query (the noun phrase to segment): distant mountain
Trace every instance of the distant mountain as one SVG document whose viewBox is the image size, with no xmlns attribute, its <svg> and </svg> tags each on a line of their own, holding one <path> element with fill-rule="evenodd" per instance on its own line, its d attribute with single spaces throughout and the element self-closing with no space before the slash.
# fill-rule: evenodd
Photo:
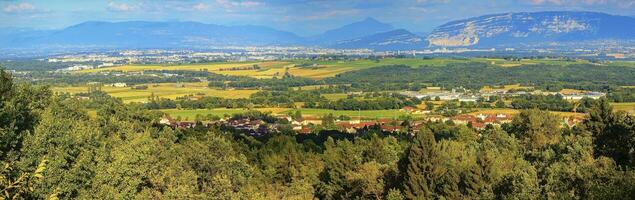
<svg viewBox="0 0 635 200">
<path fill-rule="evenodd" d="M 379 33 L 354 39 L 350 40 L 342 41 L 330 46 L 331 48 L 350 49 L 357 49 L 362 48 L 371 49 L 379 51 L 407 50 L 422 49 L 427 48 L 427 41 L 422 37 L 403 29 L 398 29 L 387 32 Z"/>
<path fill-rule="evenodd" d="M 413 33 L 403 29 L 394 29 L 391 25 L 369 18 L 334 29 L 312 37 L 301 37 L 293 33 L 262 26 L 226 26 L 193 22 L 157 22 L 139 21 L 117 22 L 86 22 L 58 30 L 38 30 L 19 28 L 0 28 L 0 50 L 11 52 L 34 52 L 47 51 L 70 52 L 88 49 L 129 49 L 152 48 L 212 48 L 220 46 L 302 45 L 335 48 L 366 48 L 380 51 L 391 50 L 405 50 L 442 47 L 519 47 L 549 45 L 558 48 L 577 47 L 581 45 L 597 46 L 631 44 L 635 44 L 635 17 L 617 16 L 602 13 L 565 11 L 559 12 L 512 13 L 488 15 L 450 22 L 440 26 L 429 33 Z"/>
<path fill-rule="evenodd" d="M 17 37 L 9 39 L 3 43 L 10 46 L 27 47 L 76 47 L 93 46 L 105 48 L 167 48 L 190 47 L 207 47 L 215 45 L 280 45 L 301 44 L 304 40 L 295 34 L 261 26 L 225 26 L 192 22 L 162 22 L 130 21 L 113 23 L 109 22 L 86 22 L 47 34 L 30 37 Z"/>
<path fill-rule="evenodd" d="M 14 40 L 18 40 L 27 38 L 31 38 L 44 36 L 50 34 L 54 32 L 54 30 L 40 30 L 28 28 L 7 27 L 4 27 L 0 28 L 0 44 L 3 44 L 8 43 Z"/>
<path fill-rule="evenodd" d="M 310 38 L 313 43 L 324 45 L 329 45 L 334 44 L 341 41 L 348 40 L 383 32 L 386 32 L 394 29 L 392 25 L 387 24 L 380 22 L 373 18 L 366 18 L 365 20 L 349 24 L 335 29 L 329 30 L 317 36 Z"/>
<path fill-rule="evenodd" d="M 518 46 L 566 42 L 594 41 L 603 40 L 635 40 L 635 18 L 623 16 L 616 16 L 602 13 L 565 11 L 559 12 L 512 13 L 489 15 L 450 22 L 435 29 L 427 38 L 431 45 L 447 47 L 466 46 L 496 47 L 501 46 Z"/>
</svg>

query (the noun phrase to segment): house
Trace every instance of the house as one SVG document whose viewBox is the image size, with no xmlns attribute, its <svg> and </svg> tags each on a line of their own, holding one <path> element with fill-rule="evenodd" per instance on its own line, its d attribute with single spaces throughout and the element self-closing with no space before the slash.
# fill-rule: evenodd
<svg viewBox="0 0 635 200">
<path fill-rule="evenodd" d="M 112 83 L 114 84 L 109 84 L 108 86 L 121 88 L 123 87 L 127 87 L 127 84 L 125 83 Z"/>
<path fill-rule="evenodd" d="M 455 123 L 460 124 L 467 124 L 471 122 L 475 122 L 477 121 L 477 117 L 470 115 L 465 114 L 463 115 L 458 115 L 454 117 L 452 117 L 452 119 Z"/>
<path fill-rule="evenodd" d="M 175 124 L 175 120 L 173 120 L 170 116 L 166 115 L 164 116 L 160 119 L 159 124 L 170 125 L 171 125 Z"/>
<path fill-rule="evenodd" d="M 401 128 L 400 126 L 393 126 L 387 125 L 383 125 L 382 127 L 381 125 L 381 130 L 384 132 L 392 133 L 397 132 L 399 132 Z"/>
<path fill-rule="evenodd" d="M 196 124 L 192 122 L 176 122 L 173 124 L 173 128 L 182 128 L 184 129 L 191 128 L 195 127 Z"/>
<path fill-rule="evenodd" d="M 298 132 L 304 134 L 308 134 L 312 133 L 310 128 L 308 127 L 304 127 Z"/>
<path fill-rule="evenodd" d="M 322 124 L 322 120 L 318 118 L 314 117 L 306 116 L 308 117 L 304 117 L 299 121 L 293 121 L 292 124 L 297 125 L 301 125 L 305 126 L 311 124 L 317 125 L 321 125 Z"/>
<path fill-rule="evenodd" d="M 403 112 L 411 113 L 417 110 L 416 109 L 416 108 L 410 106 L 406 106 L 401 109 L 399 110 Z"/>
<path fill-rule="evenodd" d="M 605 93 L 597 92 L 592 92 L 574 93 L 567 93 L 561 92 L 562 98 L 566 100 L 580 100 L 584 98 L 598 99 L 606 95 Z"/>
</svg>

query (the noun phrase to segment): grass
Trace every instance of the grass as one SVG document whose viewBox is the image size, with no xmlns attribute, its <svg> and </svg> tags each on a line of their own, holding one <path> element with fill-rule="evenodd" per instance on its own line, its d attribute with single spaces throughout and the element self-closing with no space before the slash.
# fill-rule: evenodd
<svg viewBox="0 0 635 200">
<path fill-rule="evenodd" d="M 340 99 L 344 99 L 348 97 L 348 94 L 344 93 L 335 93 L 331 94 L 322 94 L 322 96 L 331 101 L 336 101 Z"/>
<path fill-rule="evenodd" d="M 149 89 L 143 90 L 136 90 L 129 87 L 120 88 L 114 87 L 104 86 L 101 90 L 114 97 L 121 98 L 125 103 L 138 102 L 146 102 L 148 98 L 153 94 L 158 97 L 164 98 L 175 99 L 182 96 L 203 94 L 205 96 L 213 96 L 233 99 L 240 98 L 247 98 L 258 90 L 223 90 L 208 88 L 206 82 L 200 82 L 198 83 L 183 83 L 183 87 L 176 87 L 176 83 L 147 84 Z M 56 87 L 52 88 L 54 92 L 72 93 L 71 94 L 88 91 L 88 86 L 71 86 L 67 87 Z"/>
</svg>

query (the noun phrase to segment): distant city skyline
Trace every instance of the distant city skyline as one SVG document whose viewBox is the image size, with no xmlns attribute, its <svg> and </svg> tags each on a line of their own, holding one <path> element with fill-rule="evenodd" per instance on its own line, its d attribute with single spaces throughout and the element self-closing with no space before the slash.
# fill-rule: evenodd
<svg viewBox="0 0 635 200">
<path fill-rule="evenodd" d="M 610 14 L 635 16 L 635 0 L 484 0 L 480 1 L 466 0 L 398 0 L 390 1 L 368 0 L 335 1 L 331 0 L 272 0 L 268 1 L 258 0 L 208 0 L 204 1 L 190 0 L 114 0 L 105 1 L 53 0 L 42 1 L 0 0 L 0 27 L 14 27 L 44 29 L 59 29 L 87 21 L 190 21 L 223 25 L 263 25 L 305 36 L 315 35 L 327 30 L 370 17 L 392 25 L 396 28 L 404 28 L 414 32 L 428 32 L 433 28 L 449 21 L 489 14 L 509 12 L 526 12 L 564 10 L 605 12 Z"/>
</svg>

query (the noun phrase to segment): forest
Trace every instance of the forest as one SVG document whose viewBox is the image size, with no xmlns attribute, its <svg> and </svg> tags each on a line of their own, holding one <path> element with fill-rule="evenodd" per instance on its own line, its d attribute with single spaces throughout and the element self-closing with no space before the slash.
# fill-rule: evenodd
<svg viewBox="0 0 635 200">
<path fill-rule="evenodd" d="M 260 136 L 253 136 L 217 127 L 198 127 L 191 129 L 174 129 L 157 123 L 161 113 L 139 104 L 123 104 L 121 100 L 99 93 L 88 101 L 79 100 L 67 94 L 53 94 L 47 87 L 15 82 L 9 73 L 0 70 L 0 191 L 1 199 L 311 199 L 613 199 L 625 199 L 635 195 L 635 120 L 632 115 L 613 111 L 606 98 L 591 102 L 587 116 L 581 124 L 572 127 L 562 126 L 559 118 L 548 112 L 536 109 L 524 110 L 508 124 L 479 131 L 455 123 L 427 122 L 418 133 L 383 133 L 376 126 L 361 134 L 346 134 L 335 131 L 322 131 L 304 135 L 285 130 Z M 268 119 L 272 117 L 262 114 L 236 117 Z M 95 115 L 88 114 L 88 109 L 97 111 Z"/>
<path fill-rule="evenodd" d="M 626 66 L 600 67 L 589 64 L 559 65 L 547 65 L 543 64 L 525 65 L 507 68 L 476 62 L 468 63 L 451 63 L 443 67 L 431 66 L 422 66 L 415 68 L 402 65 L 395 65 L 378 67 L 342 73 L 324 81 L 330 84 L 350 83 L 357 88 L 363 88 L 367 90 L 395 90 L 412 88 L 414 82 L 421 82 L 448 88 L 464 87 L 477 90 L 484 86 L 493 85 L 522 84 L 550 91 L 558 91 L 564 88 L 597 91 L 606 91 L 612 88 L 631 85 L 635 85 L 635 68 Z M 380 88 L 374 83 L 382 83 Z"/>
</svg>

